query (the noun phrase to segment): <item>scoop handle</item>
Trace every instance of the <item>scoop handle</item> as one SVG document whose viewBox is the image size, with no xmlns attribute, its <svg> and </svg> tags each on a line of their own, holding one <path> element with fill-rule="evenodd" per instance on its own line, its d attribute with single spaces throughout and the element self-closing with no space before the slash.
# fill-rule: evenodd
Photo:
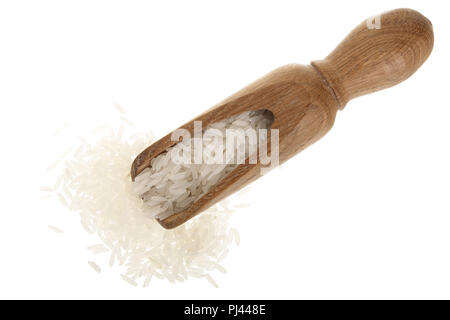
<svg viewBox="0 0 450 320">
<path fill-rule="evenodd" d="M 411 76 L 425 61 L 432 51 L 434 39 L 432 25 L 430 21 L 418 12 L 410 9 L 397 9 L 386 12 L 362 22 L 337 46 L 335 50 L 323 60 L 312 62 L 313 67 L 318 71 L 323 80 L 335 97 L 341 109 L 353 98 L 396 85 Z"/>
</svg>

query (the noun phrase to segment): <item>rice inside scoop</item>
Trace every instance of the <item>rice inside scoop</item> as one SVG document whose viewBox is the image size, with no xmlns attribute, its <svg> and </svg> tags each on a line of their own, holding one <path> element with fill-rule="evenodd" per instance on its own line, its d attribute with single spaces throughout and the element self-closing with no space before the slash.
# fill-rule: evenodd
<svg viewBox="0 0 450 320">
<path fill-rule="evenodd" d="M 205 194 L 224 177 L 257 150 L 258 145 L 267 139 L 267 131 L 271 126 L 273 119 L 272 112 L 265 110 L 256 110 L 242 113 L 219 122 L 214 123 L 203 129 L 202 150 L 201 164 L 195 161 L 193 139 L 189 137 L 153 159 L 150 167 L 142 171 L 135 179 L 132 190 L 144 200 L 144 211 L 147 216 L 159 219 L 164 219 L 188 207 L 195 201 Z M 242 134 L 248 129 L 253 130 L 255 139 L 247 138 L 234 140 L 233 143 L 229 143 L 227 133 Z M 190 153 L 187 157 L 189 162 L 174 161 L 175 157 L 181 158 L 190 147 Z M 204 135 L 211 128 L 212 135 Z M 230 153 L 227 147 L 233 149 Z"/>
</svg>

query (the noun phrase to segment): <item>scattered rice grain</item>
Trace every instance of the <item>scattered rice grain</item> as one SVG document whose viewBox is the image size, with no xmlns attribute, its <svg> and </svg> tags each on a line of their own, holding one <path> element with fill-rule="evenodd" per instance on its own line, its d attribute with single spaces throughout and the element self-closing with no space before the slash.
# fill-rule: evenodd
<svg viewBox="0 0 450 320">
<path fill-rule="evenodd" d="M 116 109 L 120 114 L 124 114 L 126 113 L 122 106 L 121 107 L 118 103 L 114 103 L 114 106 Z"/>
<path fill-rule="evenodd" d="M 97 273 L 101 273 L 101 269 L 96 263 L 92 261 L 88 261 L 89 266 L 91 266 Z"/>
<path fill-rule="evenodd" d="M 137 283 L 132 279 L 126 275 L 124 274 L 121 275 L 121 276 L 123 280 L 130 284 L 134 286 L 137 286 Z"/>
<path fill-rule="evenodd" d="M 52 225 L 48 225 L 48 228 L 54 232 L 57 233 L 62 234 L 65 232 L 59 228 L 56 227 Z"/>
<path fill-rule="evenodd" d="M 209 274 L 205 274 L 205 278 L 207 279 L 210 284 L 216 288 L 219 288 L 218 284 L 216 282 Z"/>
<path fill-rule="evenodd" d="M 69 127 L 69 125 L 71 124 L 67 123 L 65 124 L 56 130 L 54 131 L 53 136 L 56 136 L 62 133 L 65 129 Z"/>
</svg>

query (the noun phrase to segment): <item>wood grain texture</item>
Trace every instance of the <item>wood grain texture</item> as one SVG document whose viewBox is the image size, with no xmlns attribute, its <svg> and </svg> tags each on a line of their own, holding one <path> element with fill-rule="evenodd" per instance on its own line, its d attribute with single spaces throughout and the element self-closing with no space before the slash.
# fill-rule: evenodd
<svg viewBox="0 0 450 320">
<path fill-rule="evenodd" d="M 350 100 L 359 96 L 370 93 L 396 85 L 411 76 L 425 61 L 432 51 L 434 39 L 432 25 L 430 21 L 418 12 L 410 9 L 397 9 L 380 15 L 380 29 L 369 29 L 365 20 L 359 25 L 338 45 L 334 51 L 321 61 L 315 61 L 311 63 L 322 75 L 334 92 L 339 104 L 339 108 L 343 108 Z"/>
<path fill-rule="evenodd" d="M 324 60 L 314 62 L 310 65 L 289 65 L 276 69 L 180 127 L 186 129 L 193 135 L 193 121 L 202 121 L 203 129 L 213 123 L 246 111 L 265 109 L 270 110 L 274 116 L 273 129 L 279 129 L 279 159 L 281 164 L 319 139 L 332 128 L 338 108 L 343 107 L 350 99 L 394 85 L 406 79 L 418 69 L 430 54 L 433 44 L 433 33 L 431 23 L 424 17 L 415 11 L 408 9 L 398 9 L 381 15 L 381 29 L 368 29 L 365 21 L 361 24 Z M 241 164 L 220 181 L 207 193 L 187 208 L 163 220 L 158 220 L 163 227 L 170 229 L 178 226 L 214 204 L 259 178 L 261 166 L 258 158 L 258 164 Z M 178 142 L 171 140 L 171 132 L 136 156 L 131 168 L 132 180 L 150 164 L 151 160 Z M 270 133 L 267 153 L 271 153 Z"/>
</svg>

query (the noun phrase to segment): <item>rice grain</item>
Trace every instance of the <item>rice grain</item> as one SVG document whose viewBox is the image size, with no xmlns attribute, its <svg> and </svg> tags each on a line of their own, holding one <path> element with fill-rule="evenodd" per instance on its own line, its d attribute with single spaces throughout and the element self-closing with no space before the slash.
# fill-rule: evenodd
<svg viewBox="0 0 450 320">
<path fill-rule="evenodd" d="M 64 233 L 62 229 L 61 231 L 61 229 L 56 227 L 52 225 L 48 225 L 48 228 L 54 232 L 57 233 L 61 234 Z"/>
<path fill-rule="evenodd" d="M 91 266 L 97 273 L 101 273 L 101 269 L 96 263 L 92 261 L 88 261 L 89 266 Z"/>
<path fill-rule="evenodd" d="M 212 286 L 216 288 L 219 288 L 218 284 L 216 282 L 209 274 L 205 274 L 205 277 Z"/>
</svg>

